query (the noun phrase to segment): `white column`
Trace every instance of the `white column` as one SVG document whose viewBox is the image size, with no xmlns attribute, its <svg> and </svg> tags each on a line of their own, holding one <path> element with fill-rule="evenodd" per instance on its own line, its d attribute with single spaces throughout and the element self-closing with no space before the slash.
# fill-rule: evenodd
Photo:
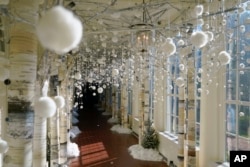
<svg viewBox="0 0 250 167">
<path fill-rule="evenodd" d="M 223 67 L 218 71 L 216 71 L 216 68 L 210 68 L 203 68 L 202 79 L 201 105 L 200 120 L 200 141 L 199 162 L 199 166 L 208 166 L 212 165 L 216 162 L 224 159 L 224 147 L 225 133 L 221 133 L 225 127 L 225 117 L 222 104 L 225 97 L 225 89 L 224 85 L 225 79 L 225 67 Z M 208 70 L 212 70 L 213 75 L 214 75 L 213 79 L 209 81 L 208 77 L 207 79 Z M 207 61 L 206 56 L 204 56 L 202 65 Z M 218 45 L 223 41 L 223 39 L 220 39 Z M 209 83 L 208 85 L 207 87 L 207 83 Z"/>
<path fill-rule="evenodd" d="M 34 129 L 33 146 L 33 166 L 35 166 L 46 167 L 47 145 L 47 119 L 42 117 L 37 116 L 35 115 L 34 125 Z"/>
<path fill-rule="evenodd" d="M 21 0 L 17 1 L 10 1 L 10 15 L 14 18 L 9 30 L 10 32 L 9 48 L 10 70 L 10 79 L 11 83 L 8 87 L 8 120 L 6 128 L 6 139 L 9 144 L 9 150 L 6 155 L 10 161 L 5 161 L 3 166 L 28 167 L 32 167 L 32 142 L 34 122 L 34 114 L 31 107 L 35 94 L 35 86 L 37 63 L 37 48 L 38 44 L 35 29 L 35 24 L 37 20 L 38 12 L 38 1 L 28 0 Z M 20 20 L 16 21 L 18 17 Z M 23 20 L 23 22 L 19 21 Z"/>
</svg>

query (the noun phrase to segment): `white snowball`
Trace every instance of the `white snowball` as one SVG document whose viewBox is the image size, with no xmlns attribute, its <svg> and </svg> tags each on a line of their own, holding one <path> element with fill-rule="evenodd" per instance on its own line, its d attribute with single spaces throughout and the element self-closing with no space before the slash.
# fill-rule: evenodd
<svg viewBox="0 0 250 167">
<path fill-rule="evenodd" d="M 38 38 L 42 45 L 42 46 L 59 54 L 64 54 L 77 47 L 77 46 L 80 42 L 82 38 L 83 29 L 81 21 L 69 10 L 61 6 L 55 6 L 47 11 L 41 18 L 38 23 L 36 29 Z"/>
<path fill-rule="evenodd" d="M 204 24 L 204 20 L 202 19 L 198 19 L 197 22 L 198 25 L 203 25 Z"/>
<path fill-rule="evenodd" d="M 183 46 L 185 44 L 184 40 L 180 39 L 177 43 L 178 46 Z"/>
<path fill-rule="evenodd" d="M 191 43 L 196 47 L 198 48 L 202 48 L 203 47 L 207 44 L 208 40 L 208 35 L 202 31 L 195 31 L 197 32 L 193 32 L 190 38 Z"/>
<path fill-rule="evenodd" d="M 75 73 L 75 74 L 74 78 L 78 80 L 82 79 L 81 78 L 81 74 L 82 73 L 79 72 Z"/>
<path fill-rule="evenodd" d="M 208 40 L 208 41 L 212 41 L 214 39 L 214 35 L 213 32 L 209 31 L 204 32 L 207 34 Z"/>
<path fill-rule="evenodd" d="M 112 76 L 116 76 L 119 75 L 119 70 L 117 69 L 113 69 L 112 72 Z"/>
<path fill-rule="evenodd" d="M 185 65 L 183 64 L 179 64 L 179 68 L 182 72 L 185 68 Z"/>
<path fill-rule="evenodd" d="M 65 101 L 64 97 L 60 96 L 56 96 L 55 95 L 54 100 L 56 104 L 57 108 L 63 108 L 65 105 Z"/>
<path fill-rule="evenodd" d="M 240 32 L 242 33 L 246 32 L 244 31 L 246 30 L 244 25 L 241 25 L 240 28 Z"/>
<path fill-rule="evenodd" d="M 0 81 L 3 81 L 9 78 L 9 70 L 3 67 L 0 67 Z"/>
<path fill-rule="evenodd" d="M 165 53 L 169 56 L 173 55 L 176 51 L 176 47 L 172 39 L 171 38 L 167 38 L 166 41 L 163 46 L 165 48 L 163 49 Z"/>
<path fill-rule="evenodd" d="M 184 86 L 185 82 L 183 78 L 182 77 L 178 77 L 175 81 L 176 85 L 180 87 Z"/>
<path fill-rule="evenodd" d="M 195 12 L 196 16 L 198 16 L 202 15 L 203 11 L 203 5 L 199 5 L 195 6 Z"/>
<path fill-rule="evenodd" d="M 245 116 L 244 112 L 241 112 L 239 113 L 240 117 Z"/>
<path fill-rule="evenodd" d="M 6 153 L 7 152 L 9 148 L 8 143 L 4 140 L 0 139 L 0 153 Z"/>
<path fill-rule="evenodd" d="M 103 92 L 103 88 L 101 87 L 100 86 L 97 90 L 98 93 L 102 93 Z"/>
<path fill-rule="evenodd" d="M 46 97 L 41 97 L 36 101 L 35 106 L 35 112 L 41 117 L 46 117 L 44 118 L 52 117 L 56 112 L 56 107 L 57 107 L 55 102 L 52 98 L 45 96 Z"/>
<path fill-rule="evenodd" d="M 220 63 L 222 64 L 220 65 L 226 65 L 230 63 L 231 57 L 229 53 L 225 51 L 221 51 L 219 54 L 218 58 Z"/>
</svg>

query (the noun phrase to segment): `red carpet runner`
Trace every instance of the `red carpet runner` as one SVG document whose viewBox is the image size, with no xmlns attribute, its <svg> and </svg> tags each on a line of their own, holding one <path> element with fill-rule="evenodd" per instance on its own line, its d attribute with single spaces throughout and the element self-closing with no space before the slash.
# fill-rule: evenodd
<svg viewBox="0 0 250 167">
<path fill-rule="evenodd" d="M 82 132 L 74 141 L 78 144 L 80 151 L 80 156 L 71 160 L 71 164 L 70 167 L 168 167 L 164 162 L 157 162 L 143 161 L 134 159 L 129 155 L 128 148 L 130 146 L 138 143 L 137 138 L 130 134 L 119 134 L 110 130 L 112 126 L 111 124 L 107 123 L 109 116 L 104 116 L 100 114 L 102 113 L 98 111 L 92 107 L 78 112 L 80 113 L 79 119 L 79 127 Z"/>
</svg>

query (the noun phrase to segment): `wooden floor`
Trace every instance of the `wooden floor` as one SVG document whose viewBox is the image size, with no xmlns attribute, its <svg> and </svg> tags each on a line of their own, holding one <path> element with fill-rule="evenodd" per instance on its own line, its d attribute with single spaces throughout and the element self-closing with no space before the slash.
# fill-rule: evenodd
<svg viewBox="0 0 250 167">
<path fill-rule="evenodd" d="M 80 151 L 80 156 L 71 160 L 70 167 L 167 167 L 166 162 L 157 162 L 143 161 L 134 159 L 130 154 L 129 156 L 128 147 L 138 143 L 137 139 L 134 135 L 130 134 L 119 134 L 110 130 L 113 125 L 106 122 L 111 116 L 103 116 L 100 111 L 90 106 L 79 112 L 79 118 L 80 122 L 78 126 L 82 132 L 79 136 L 73 140 L 78 144 Z"/>
</svg>

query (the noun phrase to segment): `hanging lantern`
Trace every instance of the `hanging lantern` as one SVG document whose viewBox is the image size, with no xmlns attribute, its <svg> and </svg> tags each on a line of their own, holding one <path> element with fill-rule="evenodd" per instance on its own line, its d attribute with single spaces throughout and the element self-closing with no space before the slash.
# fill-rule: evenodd
<svg viewBox="0 0 250 167">
<path fill-rule="evenodd" d="M 138 51 L 144 53 L 142 52 L 147 52 L 149 48 L 148 47 L 152 45 L 152 31 L 150 30 L 140 30 L 142 31 L 138 31 L 136 34 L 136 45 L 135 45 Z"/>
</svg>

